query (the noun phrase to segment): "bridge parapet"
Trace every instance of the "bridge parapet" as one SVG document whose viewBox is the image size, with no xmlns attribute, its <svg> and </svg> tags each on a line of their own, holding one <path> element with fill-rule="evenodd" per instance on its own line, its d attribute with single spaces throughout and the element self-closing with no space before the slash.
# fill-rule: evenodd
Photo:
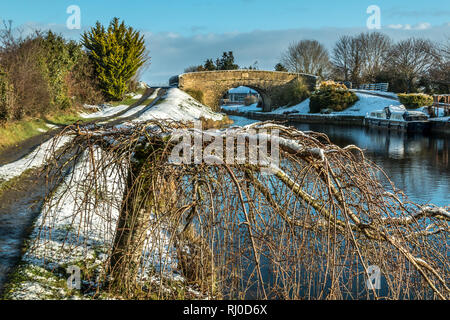
<svg viewBox="0 0 450 320">
<path fill-rule="evenodd" d="M 271 97 L 275 90 L 277 90 L 297 79 L 303 79 L 310 89 L 314 90 L 317 81 L 317 77 L 312 75 L 296 73 L 271 71 L 249 70 L 240 69 L 238 70 L 214 71 L 206 71 L 181 74 L 178 78 L 178 87 L 185 91 L 193 90 L 194 91 L 201 91 L 203 94 L 204 103 L 215 110 L 219 108 L 219 101 L 229 89 L 241 86 L 245 86 L 253 89 L 259 92 L 263 100 L 263 111 L 271 111 L 272 107 L 271 102 Z"/>
</svg>

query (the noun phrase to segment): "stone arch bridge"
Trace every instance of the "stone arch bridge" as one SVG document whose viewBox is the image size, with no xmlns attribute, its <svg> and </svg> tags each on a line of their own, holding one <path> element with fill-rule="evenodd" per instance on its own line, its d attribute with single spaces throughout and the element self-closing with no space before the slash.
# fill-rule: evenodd
<svg viewBox="0 0 450 320">
<path fill-rule="evenodd" d="M 249 70 L 229 70 L 225 71 L 211 71 L 187 73 L 171 78 L 170 85 L 177 85 L 181 90 L 188 91 L 201 91 L 203 94 L 203 103 L 209 106 L 214 110 L 218 110 L 220 100 L 229 89 L 241 86 L 245 86 L 254 89 L 261 95 L 263 104 L 263 111 L 267 112 L 272 110 L 271 98 L 274 93 L 297 79 L 303 79 L 305 83 L 309 86 L 310 90 L 314 90 L 317 81 L 317 77 L 312 75 L 295 73 L 271 71 Z"/>
</svg>

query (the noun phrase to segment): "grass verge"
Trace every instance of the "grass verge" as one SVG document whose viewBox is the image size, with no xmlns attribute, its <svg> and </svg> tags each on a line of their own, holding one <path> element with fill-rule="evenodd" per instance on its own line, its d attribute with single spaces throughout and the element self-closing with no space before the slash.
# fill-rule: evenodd
<svg viewBox="0 0 450 320">
<path fill-rule="evenodd" d="M 21 142 L 50 130 L 48 125 L 59 126 L 65 126 L 78 121 L 85 122 L 91 121 L 94 119 L 85 119 L 79 116 L 77 112 L 71 111 L 73 112 L 64 112 L 45 116 L 41 118 L 30 118 L 18 121 L 4 123 L 0 124 L 0 152 L 4 149 L 13 146 L 18 146 L 20 142 Z"/>
</svg>

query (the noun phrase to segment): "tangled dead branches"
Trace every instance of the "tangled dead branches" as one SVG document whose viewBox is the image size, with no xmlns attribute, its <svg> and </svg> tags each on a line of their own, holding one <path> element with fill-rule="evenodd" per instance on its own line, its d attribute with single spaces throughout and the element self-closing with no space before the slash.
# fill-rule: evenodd
<svg viewBox="0 0 450 320">
<path fill-rule="evenodd" d="M 123 126 L 108 130 L 103 127 L 70 128 L 63 133 L 75 136 L 73 142 L 58 153 L 72 153 L 77 163 L 65 180 L 64 186 L 49 196 L 47 209 L 43 212 L 41 239 L 51 237 L 48 229 L 56 230 L 62 211 L 67 224 L 79 226 L 74 232 L 78 239 L 102 239 L 108 248 L 98 279 L 102 286 L 127 297 L 172 297 L 167 290 L 167 273 L 181 272 L 187 282 L 209 297 L 224 298 L 309 299 L 448 299 L 450 294 L 449 284 L 448 239 L 450 215 L 448 209 L 413 204 L 394 186 L 382 170 L 365 158 L 363 152 L 355 146 L 341 148 L 331 143 L 324 134 L 300 131 L 274 123 L 259 123 L 244 127 L 204 132 L 190 128 L 190 124 L 151 121 L 134 127 Z M 381 273 L 381 290 L 366 285 L 370 266 L 379 266 Z M 278 162 L 267 162 L 268 156 L 252 162 L 252 155 L 268 151 Z M 176 148 L 185 153 L 178 163 L 171 158 Z M 72 197 L 70 210 L 58 210 L 67 200 L 68 193 Z M 89 245 L 87 241 L 77 241 L 76 247 Z M 60 166 L 60 173 L 68 166 L 67 162 Z M 91 230 L 94 223 L 97 229 L 94 237 Z M 58 176 L 53 169 L 51 179 Z M 256 149 L 252 141 L 259 141 Z"/>
</svg>

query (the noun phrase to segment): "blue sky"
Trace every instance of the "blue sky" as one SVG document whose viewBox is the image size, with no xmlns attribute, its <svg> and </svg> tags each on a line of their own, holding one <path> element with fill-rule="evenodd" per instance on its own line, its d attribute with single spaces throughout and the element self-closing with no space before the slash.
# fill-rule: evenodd
<svg viewBox="0 0 450 320">
<path fill-rule="evenodd" d="M 282 52 L 290 42 L 307 38 L 314 38 L 322 42 L 329 48 L 340 35 L 366 31 L 367 7 L 371 5 L 380 6 L 382 31 L 397 39 L 413 36 L 427 37 L 440 41 L 450 36 L 450 0 L 348 0 L 344 1 L 326 0 L 315 1 L 291 0 L 209 0 L 173 0 L 169 1 L 141 0 L 40 0 L 19 0 L 11 1 L 1 0 L 0 5 L 0 19 L 13 20 L 15 26 L 20 26 L 24 29 L 53 29 L 75 39 L 79 39 L 80 33 L 98 20 L 106 25 L 114 15 L 122 18 L 129 24 L 145 33 L 152 56 L 152 65 L 143 76 L 145 81 L 161 83 L 169 76 L 181 72 L 185 66 L 201 63 L 206 58 L 219 56 L 224 50 L 233 50 L 240 65 L 250 65 L 256 60 L 261 69 L 272 68 Z M 66 10 L 69 5 L 78 5 L 81 10 L 82 30 L 69 30 L 64 26 L 68 16 Z"/>
</svg>

